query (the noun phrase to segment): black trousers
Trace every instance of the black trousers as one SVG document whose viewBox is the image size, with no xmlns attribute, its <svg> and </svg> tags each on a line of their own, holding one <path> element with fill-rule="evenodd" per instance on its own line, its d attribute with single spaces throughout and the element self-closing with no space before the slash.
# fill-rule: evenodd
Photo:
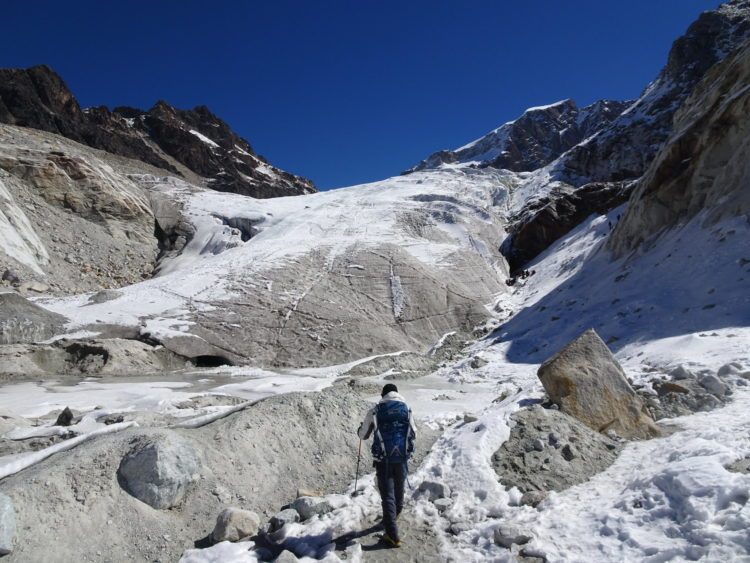
<svg viewBox="0 0 750 563">
<path fill-rule="evenodd" d="M 388 463 L 384 462 L 375 462 L 376 475 L 378 487 L 381 498 L 383 517 L 383 524 L 386 534 L 391 538 L 396 541 L 400 540 L 396 520 L 403 507 L 404 491 L 404 486 L 407 475 L 407 468 L 405 463 Z"/>
</svg>

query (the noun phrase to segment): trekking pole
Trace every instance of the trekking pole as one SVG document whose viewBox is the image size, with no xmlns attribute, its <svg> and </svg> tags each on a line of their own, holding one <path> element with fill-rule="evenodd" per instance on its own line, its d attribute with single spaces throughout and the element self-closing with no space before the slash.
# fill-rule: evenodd
<svg viewBox="0 0 750 563">
<path fill-rule="evenodd" d="M 356 494 L 357 491 L 358 477 L 359 468 L 361 455 L 361 450 L 362 440 L 360 437 L 359 443 L 358 454 L 356 470 L 354 494 Z"/>
</svg>

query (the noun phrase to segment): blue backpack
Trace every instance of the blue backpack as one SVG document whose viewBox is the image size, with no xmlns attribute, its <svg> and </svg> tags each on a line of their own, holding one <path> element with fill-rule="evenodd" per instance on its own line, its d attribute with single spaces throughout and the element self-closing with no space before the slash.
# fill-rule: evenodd
<svg viewBox="0 0 750 563">
<path fill-rule="evenodd" d="M 410 422 L 410 411 L 408 406 L 402 401 L 391 400 L 377 405 L 375 416 L 375 436 L 372 447 L 373 458 L 377 461 L 385 461 L 389 463 L 406 463 L 413 452 L 414 446 L 414 437 L 411 431 Z"/>
</svg>

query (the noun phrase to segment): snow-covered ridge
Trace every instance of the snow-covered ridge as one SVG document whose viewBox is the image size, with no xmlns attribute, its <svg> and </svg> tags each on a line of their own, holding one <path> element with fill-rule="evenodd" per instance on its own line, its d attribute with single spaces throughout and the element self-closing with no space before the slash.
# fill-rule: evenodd
<svg viewBox="0 0 750 563">
<path fill-rule="evenodd" d="M 476 167 L 489 166 L 517 171 L 530 171 L 545 165 L 571 147 L 592 135 L 613 120 L 630 103 L 602 100 L 580 109 L 573 100 L 567 99 L 547 105 L 529 108 L 518 118 L 504 124 L 485 135 L 455 150 L 434 153 L 410 171 L 445 167 L 466 166 Z"/>
</svg>

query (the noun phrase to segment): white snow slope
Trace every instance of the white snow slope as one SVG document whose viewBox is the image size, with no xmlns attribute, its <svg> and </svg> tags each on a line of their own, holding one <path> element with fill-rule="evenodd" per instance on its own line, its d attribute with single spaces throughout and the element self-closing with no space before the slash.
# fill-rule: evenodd
<svg viewBox="0 0 750 563">
<path fill-rule="evenodd" d="M 409 500 L 410 507 L 437 532 L 445 561 L 514 561 L 519 549 L 506 550 L 493 542 L 494 531 L 501 525 L 514 526 L 532 538 L 523 551 L 554 562 L 649 561 L 750 561 L 750 475 L 728 471 L 726 465 L 750 456 L 750 296 L 750 264 L 746 246 L 733 241 L 748 240 L 750 226 L 744 218 L 727 221 L 703 230 L 700 216 L 676 230 L 663 234 L 651 252 L 613 261 L 603 247 L 610 232 L 607 223 L 623 212 L 619 207 L 606 216 L 594 216 L 558 242 L 530 266 L 538 272 L 515 289 L 515 294 L 502 296 L 497 308 L 514 311 L 494 333 L 472 345 L 461 359 L 438 370 L 432 377 L 467 387 L 482 386 L 485 397 L 476 422 L 451 425 L 410 479 L 415 491 L 422 480 L 441 481 L 451 489 L 452 506 L 445 513 L 415 492 Z M 632 381 L 645 384 L 680 365 L 692 370 L 716 370 L 732 361 L 739 367 L 724 378 L 732 391 L 730 403 L 716 410 L 669 420 L 674 432 L 657 439 L 629 443 L 612 466 L 589 481 L 549 497 L 536 508 L 520 505 L 520 491 L 506 488 L 493 470 L 491 456 L 509 436 L 509 417 L 519 406 L 541 398 L 543 391 L 535 374 L 540 362 L 590 325 L 606 337 Z M 371 475 L 360 482 L 361 496 L 332 495 L 333 513 L 287 527 L 283 546 L 306 560 L 335 560 L 330 539 L 365 527 L 379 512 L 379 497 Z M 230 549 L 224 543 L 207 550 L 186 552 L 183 562 L 218 561 Z M 222 561 L 255 561 L 253 547 L 249 543 Z M 408 400 L 419 403 L 422 393 L 407 386 L 404 391 Z M 489 363 L 473 370 L 470 363 L 477 356 Z M 510 394 L 500 404 L 491 401 L 504 390 Z M 455 535 L 445 532 L 453 524 L 464 530 Z"/>
<path fill-rule="evenodd" d="M 428 171 L 365 185 L 304 196 L 260 200 L 233 194 L 202 190 L 173 178 L 133 177 L 150 191 L 153 200 L 167 200 L 181 204 L 183 218 L 191 223 L 196 232 L 182 252 L 160 265 L 160 276 L 122 289 L 122 297 L 99 304 L 88 304 L 89 295 L 42 300 L 43 305 L 70 318 L 67 331 L 94 330 L 98 323 L 134 326 L 152 338 L 191 337 L 199 347 L 208 336 L 196 329 L 196 317 L 211 317 L 214 334 L 212 342 L 269 366 L 279 348 L 294 347 L 312 365 L 347 362 L 362 357 L 408 349 L 422 352 L 457 323 L 488 317 L 482 303 L 490 303 L 496 294 L 504 291 L 505 264 L 497 249 L 503 236 L 502 209 L 516 177 L 500 170 Z M 240 315 L 237 308 L 251 304 L 255 307 Z M 246 342 L 257 348 L 238 351 Z M 235 329 L 244 327 L 249 332 L 238 335 Z M 243 232 L 228 225 L 244 225 Z"/>
</svg>

